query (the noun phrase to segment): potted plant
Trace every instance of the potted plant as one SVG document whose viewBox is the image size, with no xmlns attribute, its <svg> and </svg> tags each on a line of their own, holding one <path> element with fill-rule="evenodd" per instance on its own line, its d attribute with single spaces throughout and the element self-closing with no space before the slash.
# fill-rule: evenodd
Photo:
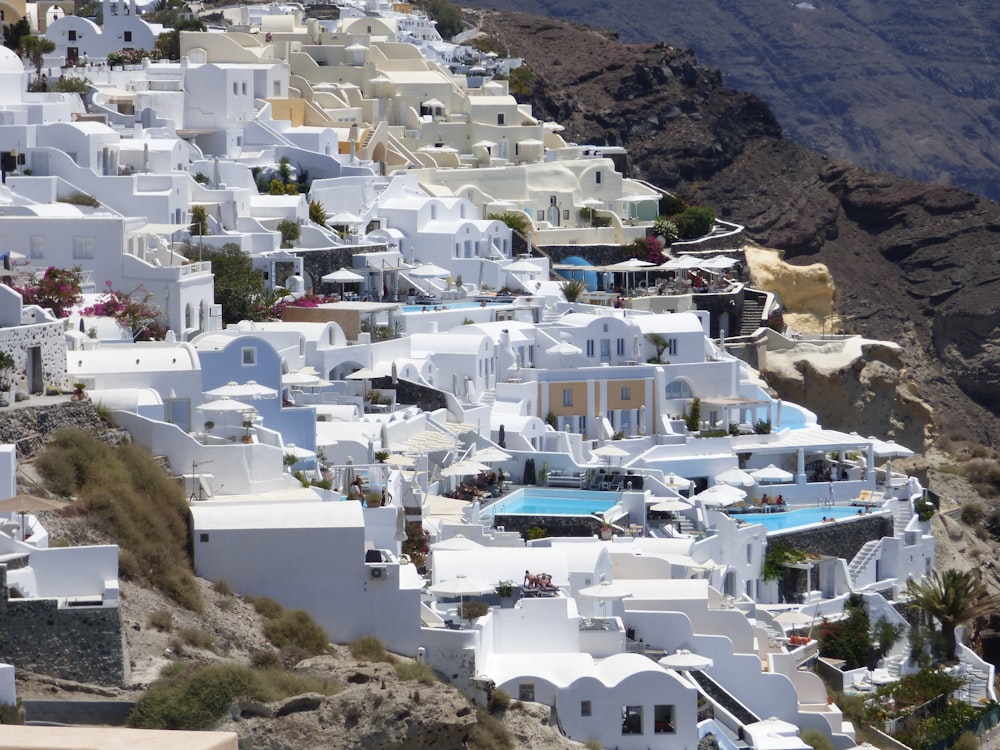
<svg viewBox="0 0 1000 750">
<path fill-rule="evenodd" d="M 613 528 L 610 524 L 602 523 L 600 530 L 600 538 L 603 540 L 610 540 L 613 535 Z"/>
<path fill-rule="evenodd" d="M 286 453 L 283 457 L 283 464 L 286 469 L 290 469 L 298 460 L 297 456 L 293 453 Z"/>
<path fill-rule="evenodd" d="M 50 382 L 46 384 L 46 395 L 52 396 L 56 396 L 60 394 L 60 390 L 58 386 L 54 383 Z"/>
<path fill-rule="evenodd" d="M 86 384 L 81 382 L 73 383 L 74 390 L 71 396 L 71 401 L 80 401 L 86 398 L 85 392 Z"/>
<path fill-rule="evenodd" d="M 513 606 L 514 584 L 512 580 L 505 579 L 497 582 L 495 592 L 500 599 L 502 608 L 509 608 Z"/>
<path fill-rule="evenodd" d="M 204 428 L 206 432 L 210 434 L 212 429 L 214 429 L 215 425 L 214 421 L 210 420 L 206 420 L 204 423 Z"/>
<path fill-rule="evenodd" d="M 375 460 L 379 463 L 386 463 L 389 457 L 390 453 L 384 450 L 374 451 L 374 456 Z"/>
<path fill-rule="evenodd" d="M 245 417 L 242 424 L 245 430 L 245 434 L 241 438 L 243 443 L 252 443 L 253 439 L 250 431 L 253 426 L 253 421 L 250 417 Z"/>
</svg>

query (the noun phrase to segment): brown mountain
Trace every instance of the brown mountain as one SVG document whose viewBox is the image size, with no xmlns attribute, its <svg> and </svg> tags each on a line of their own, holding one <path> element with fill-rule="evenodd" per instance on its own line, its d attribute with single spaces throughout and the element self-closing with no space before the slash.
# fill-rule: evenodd
<svg viewBox="0 0 1000 750">
<path fill-rule="evenodd" d="M 534 74 L 527 97 L 539 116 L 555 119 L 567 127 L 563 137 L 580 143 L 621 144 L 629 150 L 629 172 L 747 226 L 750 236 L 762 244 L 785 249 L 788 259 L 827 263 L 840 290 L 839 310 L 857 332 L 902 343 L 904 362 L 922 397 L 933 406 L 942 429 L 990 442 L 1000 435 L 1000 310 L 1000 267 L 996 247 L 1000 225 L 1000 205 L 958 189 L 922 184 L 827 159 L 782 137 L 777 119 L 759 98 L 725 88 L 720 72 L 700 66 L 692 52 L 662 44 L 630 45 L 590 28 L 523 14 L 482 10 L 478 15 L 482 29 L 525 60 Z"/>
<path fill-rule="evenodd" d="M 990 0 L 959 0 L 949 3 L 914 0 L 902 4 L 864 0 L 836 3 L 825 0 L 704 0 L 694 3 L 654 0 L 472 0 L 476 4 L 527 12 L 618 31 L 623 41 L 641 43 L 665 42 L 693 49 L 703 64 L 723 69 L 727 85 L 759 95 L 775 113 L 789 138 L 831 157 L 928 182 L 952 184 L 1000 201 L 1000 81 L 997 74 L 996 38 L 1000 37 L 1000 16 Z"/>
</svg>

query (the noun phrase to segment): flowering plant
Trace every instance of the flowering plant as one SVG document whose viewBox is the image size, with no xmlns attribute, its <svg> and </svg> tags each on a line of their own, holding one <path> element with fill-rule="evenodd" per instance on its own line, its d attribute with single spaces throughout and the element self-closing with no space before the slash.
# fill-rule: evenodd
<svg viewBox="0 0 1000 750">
<path fill-rule="evenodd" d="M 128 332 L 133 341 L 163 340 L 167 329 L 156 320 L 162 314 L 159 308 L 149 303 L 153 296 L 140 285 L 131 293 L 113 289 L 111 281 L 106 281 L 107 292 L 100 301 L 82 311 L 85 316 L 109 317 L 115 320 L 124 331 Z M 138 299 L 133 297 L 136 293 L 142 296 Z"/>
<path fill-rule="evenodd" d="M 68 270 L 49 267 L 40 278 L 36 277 L 31 279 L 21 287 L 14 287 L 22 296 L 24 304 L 51 309 L 56 318 L 63 318 L 69 315 L 70 309 L 81 302 L 80 268 Z"/>
</svg>

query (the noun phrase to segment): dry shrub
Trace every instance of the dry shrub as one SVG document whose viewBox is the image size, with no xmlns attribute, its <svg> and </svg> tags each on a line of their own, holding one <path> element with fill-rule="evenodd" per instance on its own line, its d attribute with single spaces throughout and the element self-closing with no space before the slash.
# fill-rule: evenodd
<svg viewBox="0 0 1000 750">
<path fill-rule="evenodd" d="M 275 646 L 285 651 L 292 650 L 298 659 L 323 653 L 330 641 L 326 633 L 306 610 L 297 609 L 283 612 L 278 619 L 266 619 L 263 625 L 263 633 Z"/>
<path fill-rule="evenodd" d="M 255 650 L 250 653 L 250 663 L 254 668 L 265 669 L 278 668 L 281 664 L 281 660 L 277 653 L 267 650 Z"/>
<path fill-rule="evenodd" d="M 178 630 L 178 637 L 187 645 L 204 650 L 216 652 L 216 646 L 210 634 L 200 629 L 192 627 L 186 627 Z"/>
<path fill-rule="evenodd" d="M 488 711 L 480 707 L 477 710 L 477 723 L 472 725 L 468 737 L 468 747 L 474 750 L 506 750 L 513 746 L 512 737 L 501 721 L 491 715 Z"/>
<path fill-rule="evenodd" d="M 413 661 L 402 661 L 395 664 L 394 668 L 397 676 L 402 681 L 417 681 L 423 684 L 432 684 L 438 680 L 432 667 L 426 663 Z"/>
<path fill-rule="evenodd" d="M 339 692 L 343 687 L 334 680 L 322 680 L 306 674 L 289 671 L 276 667 L 257 670 L 258 678 L 258 683 L 265 701 L 275 701 L 293 695 L 298 695 L 309 692 L 318 693 L 329 696 Z"/>
<path fill-rule="evenodd" d="M 182 490 L 146 450 L 131 443 L 114 448 L 87 432 L 74 428 L 66 428 L 55 433 L 48 447 L 36 462 L 49 490 L 63 496 L 76 495 L 80 500 L 74 505 L 99 529 L 115 540 L 120 548 L 120 575 L 160 590 L 180 605 L 199 613 L 203 611 L 203 604 L 187 553 L 187 503 Z"/>
<path fill-rule="evenodd" d="M 284 611 L 283 606 L 270 597 L 262 596 L 246 596 L 245 601 L 253 606 L 260 615 L 266 619 L 278 619 Z"/>
<path fill-rule="evenodd" d="M 353 658 L 359 661 L 376 662 L 386 662 L 390 660 L 383 644 L 376 636 L 366 635 L 353 640 L 348 646 L 350 652 Z"/>
<path fill-rule="evenodd" d="M 171 632 L 173 629 L 173 619 L 170 610 L 160 609 L 150 613 L 147 622 L 147 626 L 155 628 L 162 632 Z"/>
<path fill-rule="evenodd" d="M 212 583 L 212 589 L 221 596 L 230 597 L 234 595 L 234 593 L 227 579 L 223 578 L 220 578 Z"/>
<path fill-rule="evenodd" d="M 983 458 L 976 458 L 963 463 L 961 472 L 980 494 L 986 497 L 992 497 L 1000 494 L 1000 465 L 996 460 Z"/>
<path fill-rule="evenodd" d="M 510 695 L 504 689 L 498 688 L 491 692 L 489 702 L 489 711 L 501 713 L 507 711 L 511 704 L 512 700 Z"/>
</svg>

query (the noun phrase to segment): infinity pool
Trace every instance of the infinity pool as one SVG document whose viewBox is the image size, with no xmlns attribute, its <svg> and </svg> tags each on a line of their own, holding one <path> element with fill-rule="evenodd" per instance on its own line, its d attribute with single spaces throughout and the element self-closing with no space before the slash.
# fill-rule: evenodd
<svg viewBox="0 0 1000 750">
<path fill-rule="evenodd" d="M 764 525 L 769 532 L 787 530 L 812 524 L 821 523 L 823 518 L 845 519 L 852 517 L 857 517 L 859 508 L 844 506 L 812 507 L 783 512 L 740 514 L 733 513 L 732 516 L 750 523 Z"/>
<path fill-rule="evenodd" d="M 410 313 L 425 310 L 432 311 L 436 306 L 439 310 L 450 309 L 465 309 L 482 307 L 481 302 L 475 301 L 457 301 L 441 303 L 440 301 L 436 303 L 405 305 L 402 306 L 402 311 Z M 505 304 L 510 304 L 507 302 L 491 302 L 487 301 L 487 307 Z"/>
<path fill-rule="evenodd" d="M 547 516 L 568 515 L 589 515 L 595 512 L 602 513 L 617 503 L 620 497 L 618 493 L 575 490 L 524 489 L 518 490 L 482 509 L 483 516 L 491 518 L 498 514 L 543 515 Z"/>
</svg>

